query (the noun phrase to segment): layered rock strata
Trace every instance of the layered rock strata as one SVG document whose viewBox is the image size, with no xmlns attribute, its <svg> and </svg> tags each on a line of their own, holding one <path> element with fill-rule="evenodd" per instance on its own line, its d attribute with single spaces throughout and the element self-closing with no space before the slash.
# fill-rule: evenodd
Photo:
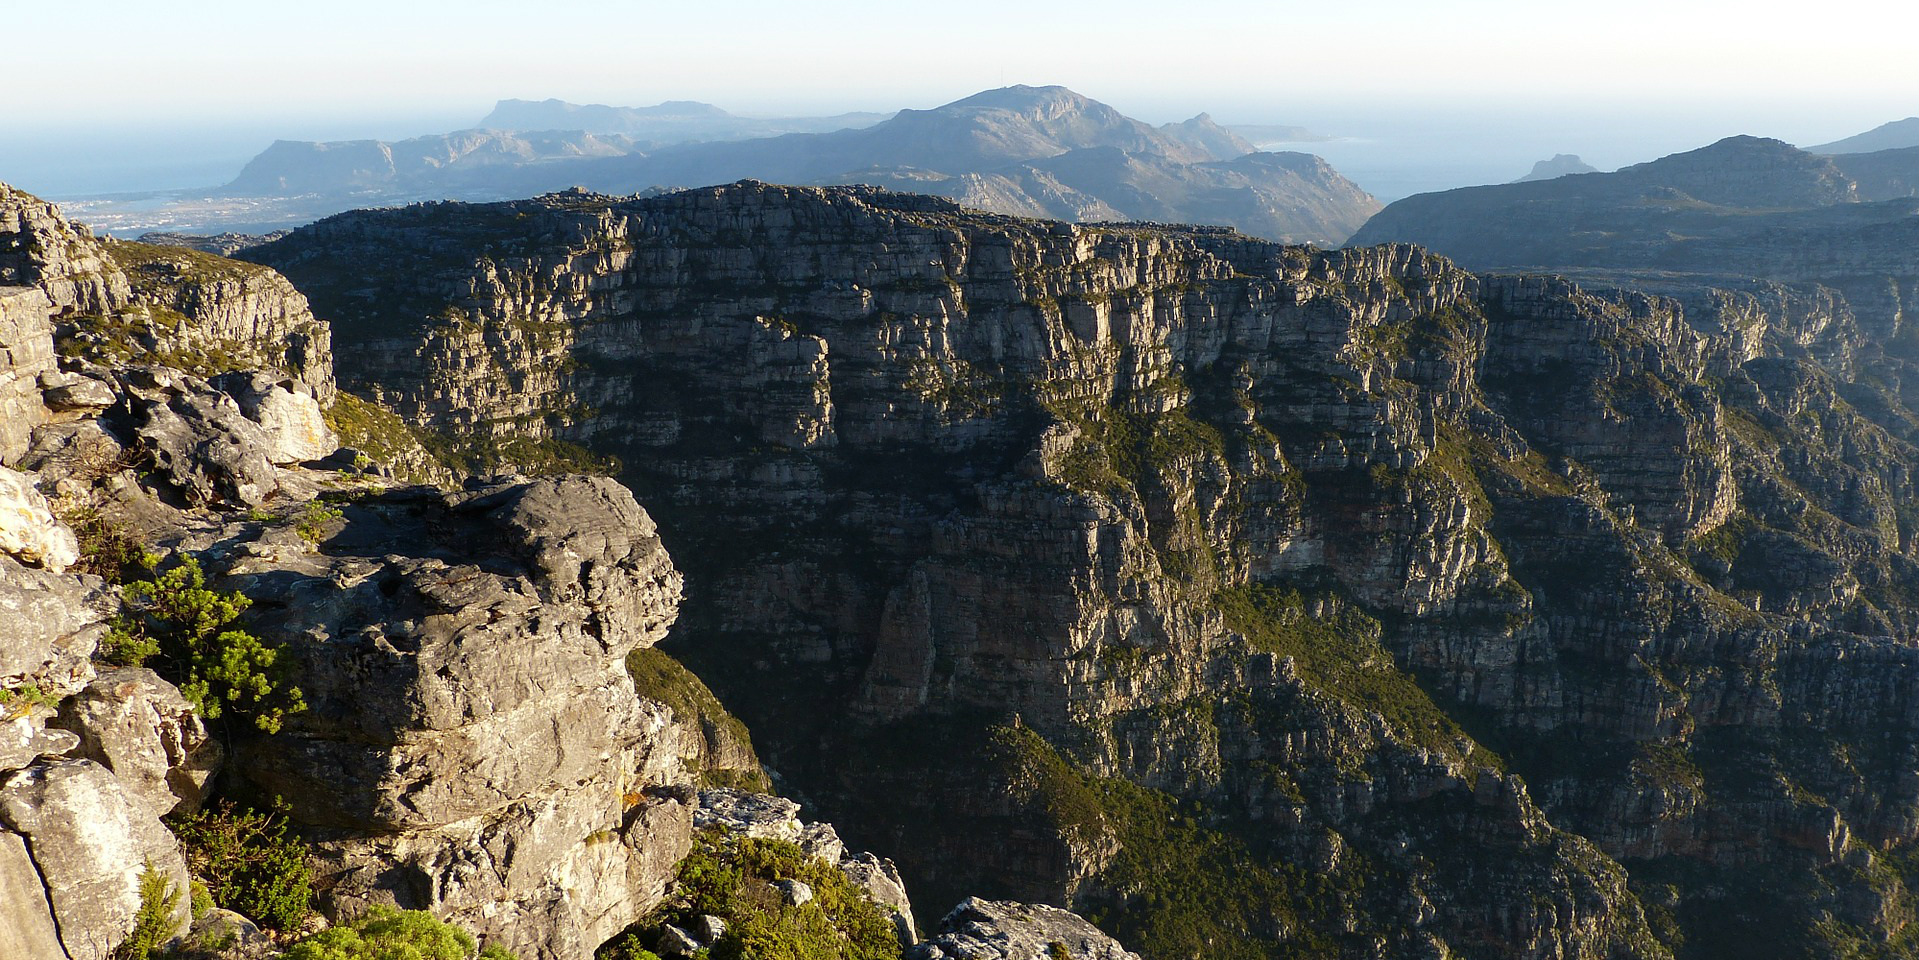
<svg viewBox="0 0 1919 960">
<path fill-rule="evenodd" d="M 922 899 L 979 892 L 1082 905 L 1149 954 L 1181 954 L 1178 889 L 1213 885 L 1231 893 L 1203 928 L 1268 949 L 1645 957 L 1735 916 L 1787 939 L 1891 935 L 1907 901 L 1903 885 L 1870 864 L 1911 844 L 1914 800 L 1899 770 L 1914 733 L 1899 717 L 1913 679 L 1906 520 L 1913 452 L 1903 406 L 1836 381 L 1878 348 L 1870 323 L 1756 290 L 1699 302 L 1590 293 L 1560 280 L 1474 276 L 1410 246 L 1321 253 L 1204 229 L 1080 227 L 966 213 L 939 201 L 863 189 L 805 190 L 748 183 L 636 201 L 571 194 L 500 206 L 437 205 L 335 217 L 252 253 L 288 273 L 356 345 L 344 374 L 422 422 L 483 435 L 567 438 L 619 456 L 690 577 L 688 606 L 669 643 L 752 722 L 775 766 L 861 844 L 895 850 Z M 1195 846 L 1220 852 L 1174 881 L 1155 879 L 1151 858 Z M 401 276 L 366 271 L 401 248 L 431 252 Z M 1778 887 L 1751 883 L 1754 863 L 1793 879 Z M 1265 864 L 1270 880 L 1230 871 L 1232 858 Z"/>
</svg>

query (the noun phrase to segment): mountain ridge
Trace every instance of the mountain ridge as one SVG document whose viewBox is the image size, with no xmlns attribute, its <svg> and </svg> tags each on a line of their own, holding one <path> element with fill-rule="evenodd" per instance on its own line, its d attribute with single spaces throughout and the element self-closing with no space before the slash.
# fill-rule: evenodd
<svg viewBox="0 0 1919 960">
<path fill-rule="evenodd" d="M 448 198 L 495 200 L 577 185 L 618 195 L 746 179 L 806 185 L 864 181 L 947 194 L 1004 213 L 1065 218 L 1156 220 L 1226 225 L 1271 238 L 1332 245 L 1344 239 L 1378 208 L 1377 201 L 1322 161 L 1299 154 L 1257 154 L 1245 140 L 1203 115 L 1178 124 L 1153 127 L 1063 86 L 1015 86 L 982 92 L 929 110 L 905 110 L 867 127 L 743 140 L 689 142 L 651 148 L 613 134 L 466 132 L 395 143 L 275 144 L 221 191 L 230 196 L 315 194 L 314 208 Z M 1124 160 L 1099 153 L 1117 150 Z"/>
</svg>

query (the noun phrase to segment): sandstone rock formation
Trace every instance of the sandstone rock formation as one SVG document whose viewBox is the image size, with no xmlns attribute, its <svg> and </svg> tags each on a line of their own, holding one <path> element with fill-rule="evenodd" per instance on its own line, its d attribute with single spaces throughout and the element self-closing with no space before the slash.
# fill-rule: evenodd
<svg viewBox="0 0 1919 960">
<path fill-rule="evenodd" d="M 56 725 L 79 736 L 74 755 L 94 761 L 115 775 L 133 803 L 153 818 L 199 810 L 223 757 L 222 745 L 210 735 L 203 720 L 173 685 L 146 668 L 125 668 L 100 674 L 83 691 L 62 701 Z"/>
<path fill-rule="evenodd" d="M 1919 806 L 1899 760 L 1919 736 L 1902 711 L 1919 673 L 1908 644 L 1919 614 L 1900 586 L 1915 568 L 1906 512 L 1916 448 L 1892 345 L 1898 313 L 1761 282 L 1683 298 L 1595 293 L 1559 279 L 1475 276 L 1410 246 L 1318 253 L 1203 229 L 1072 226 L 966 213 L 935 200 L 862 189 L 806 190 L 747 183 L 642 200 L 568 194 L 502 206 L 439 205 L 334 218 L 254 252 L 300 284 L 356 345 L 342 373 L 424 424 L 483 435 L 570 439 L 618 456 L 689 576 L 688 601 L 668 646 L 749 720 L 769 761 L 859 845 L 891 852 L 922 903 L 975 894 L 1073 905 L 1148 956 L 1183 956 L 1220 942 L 1337 953 L 1660 956 L 1680 933 L 1712 957 L 1766 941 L 1838 944 L 1898 934 L 1911 894 L 1879 865 L 1914 843 Z M 1846 183 L 1803 164 L 1753 173 L 1782 197 L 1842 198 Z M 1679 178 L 1719 202 L 1751 186 L 1694 157 Z M 401 247 L 436 251 L 433 268 L 390 277 L 365 272 Z"/>
<path fill-rule="evenodd" d="M 322 351 L 267 370 L 234 366 L 267 359 L 288 315 L 261 305 L 261 290 L 298 305 L 315 345 L 327 337 L 283 279 L 253 265 L 205 264 L 206 277 L 176 279 L 177 332 L 237 337 L 232 350 L 198 357 L 215 382 L 154 362 L 105 367 L 72 355 L 53 368 L 55 318 L 101 334 L 125 314 L 52 316 L 58 297 L 86 299 L 70 265 L 110 263 L 100 244 L 47 208 L 28 205 L 26 250 L 63 249 L 66 273 L 34 260 L 31 295 L 9 291 L 9 352 L 0 358 L 0 381 L 41 412 L 10 423 L 8 458 L 27 472 L 0 466 L 0 919 L 0 956 L 105 959 L 132 931 L 149 867 L 177 899 L 176 931 L 185 931 L 186 865 L 160 815 L 199 807 L 223 752 L 194 706 L 150 669 L 97 670 L 91 659 L 119 608 L 120 592 L 93 575 L 129 558 L 76 557 L 76 536 L 56 513 L 86 524 L 90 552 L 136 536 L 140 550 L 200 557 L 209 571 L 251 592 L 254 631 L 285 648 L 312 706 L 275 739 L 224 729 L 240 763 L 227 765 L 229 791 L 251 781 L 264 799 L 284 795 L 295 826 L 324 838 L 328 910 L 340 916 L 380 901 L 427 908 L 533 957 L 582 959 L 657 901 L 689 839 L 691 788 L 706 739 L 698 720 L 637 696 L 622 661 L 631 649 L 658 641 L 673 618 L 680 583 L 647 517 L 624 488 L 601 478 L 502 481 L 455 494 L 425 489 L 390 492 L 351 457 L 336 470 L 297 467 L 335 450 L 318 398 L 333 390 L 330 358 Z M 195 926 L 196 943 L 223 930 L 259 939 L 244 917 Z M 315 499 L 323 492 L 354 501 L 343 513 Z M 158 296 L 144 279 L 133 296 Z"/>
</svg>

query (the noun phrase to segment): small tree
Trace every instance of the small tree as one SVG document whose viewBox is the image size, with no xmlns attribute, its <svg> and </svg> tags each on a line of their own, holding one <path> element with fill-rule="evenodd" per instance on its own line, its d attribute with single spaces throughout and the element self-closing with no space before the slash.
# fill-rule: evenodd
<svg viewBox="0 0 1919 960">
<path fill-rule="evenodd" d="M 301 690 L 286 680 L 279 647 L 269 647 L 249 632 L 230 626 L 252 603 L 243 593 L 209 590 L 197 559 L 188 556 L 151 579 L 127 583 L 122 589 L 130 613 L 120 619 L 102 648 L 105 659 L 133 666 L 157 657 L 156 670 L 178 685 L 183 696 L 210 720 L 229 710 L 250 718 L 261 731 L 277 733 L 287 715 L 306 709 Z"/>
</svg>

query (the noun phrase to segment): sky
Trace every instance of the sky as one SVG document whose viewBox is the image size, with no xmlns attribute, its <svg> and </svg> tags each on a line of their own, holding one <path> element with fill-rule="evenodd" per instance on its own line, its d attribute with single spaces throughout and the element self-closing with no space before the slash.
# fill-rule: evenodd
<svg viewBox="0 0 1919 960">
<path fill-rule="evenodd" d="M 0 180 L 19 168 L 65 183 L 110 182 L 113 169 L 174 165 L 174 178 L 224 179 L 273 139 L 395 138 L 470 126 L 502 97 L 635 105 L 694 98 L 753 116 L 929 107 L 1006 83 L 1061 83 L 1147 121 L 1164 122 L 1207 111 L 1224 122 L 1306 124 L 1331 135 L 1378 143 L 1382 132 L 1437 125 L 1437 136 L 1530 140 L 1555 128 L 1585 133 L 1602 167 L 1652 158 L 1639 153 L 1745 131 L 1811 144 L 1919 113 L 1919 71 L 1910 48 L 1919 31 L 1919 4 L 1834 1 L 1816 4 L 1628 0 L 1574 3 L 1453 0 L 1150 2 L 768 2 L 413 0 L 176 0 L 0 0 L 8 48 L 8 122 L 0 127 Z"/>
</svg>

